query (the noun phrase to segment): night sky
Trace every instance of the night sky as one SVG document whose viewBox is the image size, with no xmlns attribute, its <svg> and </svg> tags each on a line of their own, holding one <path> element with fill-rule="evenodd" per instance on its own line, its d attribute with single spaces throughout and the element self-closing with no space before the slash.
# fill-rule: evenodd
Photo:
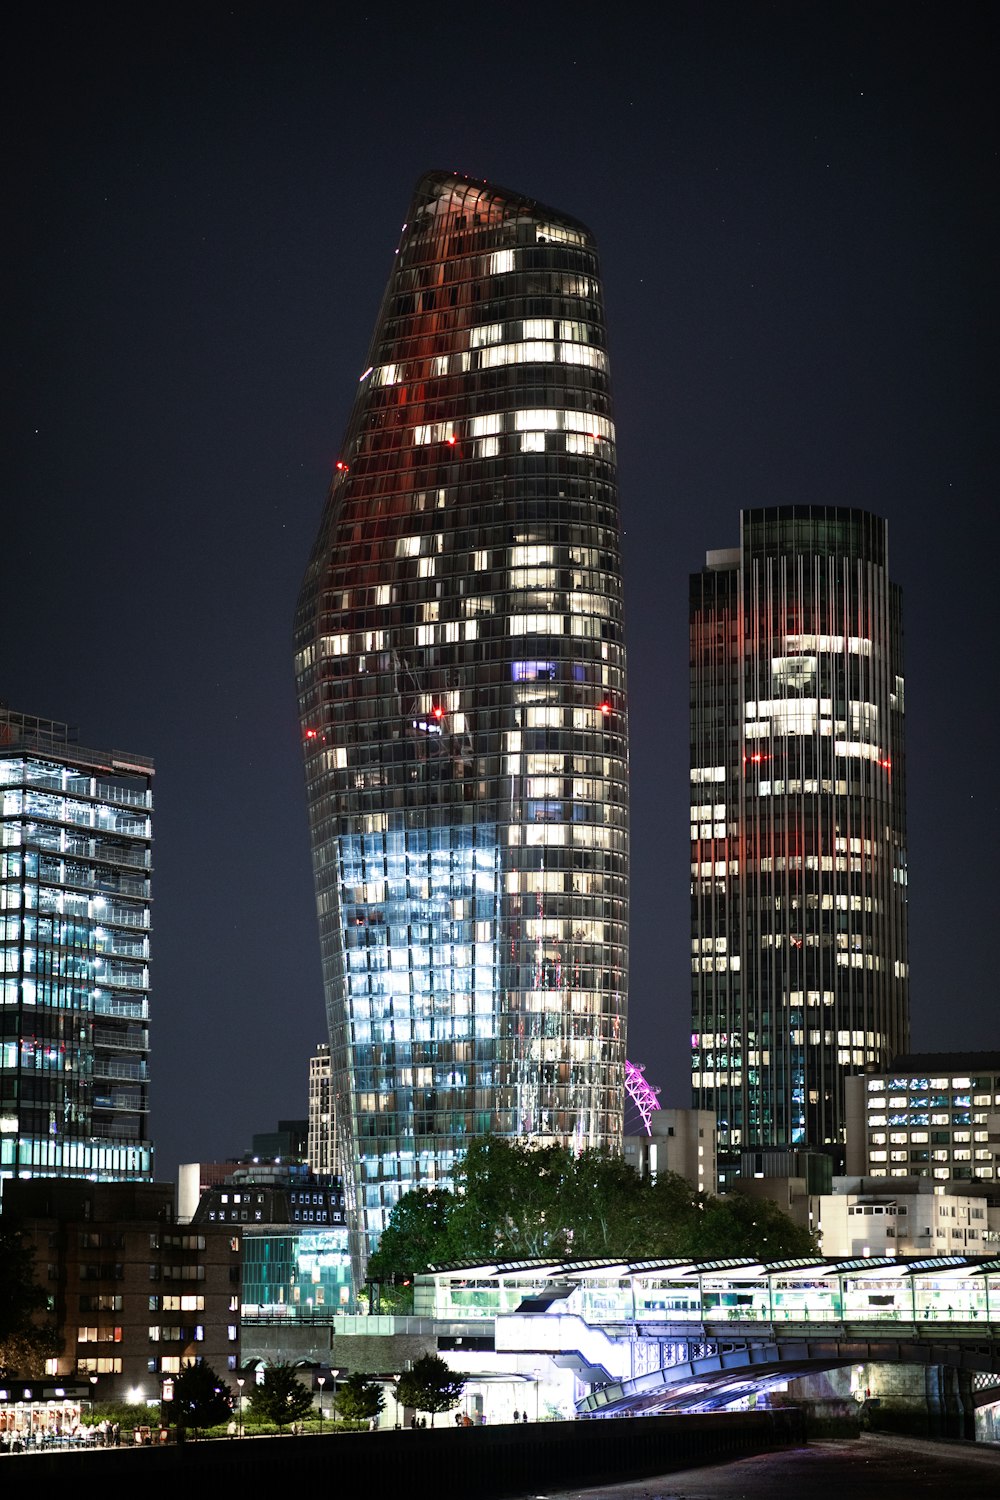
<svg viewBox="0 0 1000 1500">
<path fill-rule="evenodd" d="M 6 349 L 0 694 L 12 707 L 78 724 L 82 742 L 156 757 L 153 1120 L 160 1177 L 184 1160 L 234 1155 L 279 1118 L 305 1115 L 308 1057 L 325 1029 L 290 642 L 293 608 L 414 181 L 431 166 L 488 178 L 583 218 L 599 238 L 608 310 L 624 515 L 632 741 L 633 899 L 629 1051 L 672 1104 L 688 1104 L 687 580 L 708 549 L 736 545 L 741 506 L 814 502 L 864 507 L 889 517 L 891 570 L 905 591 L 913 1047 L 922 1050 L 997 1048 L 996 973 L 998 521 L 994 507 L 997 199 L 994 5 L 668 3 L 653 7 L 558 4 L 35 6 L 6 51 L 4 345 Z"/>
</svg>

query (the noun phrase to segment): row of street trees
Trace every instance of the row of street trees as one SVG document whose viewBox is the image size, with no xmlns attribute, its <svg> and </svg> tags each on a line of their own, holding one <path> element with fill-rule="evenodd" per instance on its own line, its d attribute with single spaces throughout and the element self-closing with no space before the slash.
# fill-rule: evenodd
<svg viewBox="0 0 1000 1500">
<path fill-rule="evenodd" d="M 200 1361 L 182 1371 L 174 1380 L 173 1411 L 177 1423 L 195 1432 L 229 1423 L 233 1415 L 233 1393 L 208 1364 Z M 300 1382 L 294 1365 L 279 1363 L 264 1369 L 262 1382 L 252 1385 L 246 1402 L 254 1416 L 282 1428 L 312 1414 L 313 1396 Z M 401 1404 L 432 1415 L 453 1408 L 460 1400 L 464 1384 L 437 1355 L 424 1355 L 397 1381 L 397 1400 Z M 352 1372 L 337 1389 L 335 1414 L 346 1421 L 367 1422 L 378 1417 L 385 1405 L 383 1386 L 360 1372 Z"/>
<path fill-rule="evenodd" d="M 618 1156 L 597 1149 L 577 1154 L 559 1145 L 537 1148 L 489 1135 L 472 1142 L 455 1173 L 455 1191 L 417 1188 L 401 1197 L 369 1265 L 369 1279 L 382 1285 L 405 1282 L 414 1274 L 451 1262 L 528 1258 L 715 1259 L 746 1256 L 770 1260 L 816 1254 L 816 1240 L 771 1202 L 735 1192 L 721 1198 L 698 1193 L 682 1177 L 667 1172 L 654 1181 L 640 1176 Z"/>
</svg>

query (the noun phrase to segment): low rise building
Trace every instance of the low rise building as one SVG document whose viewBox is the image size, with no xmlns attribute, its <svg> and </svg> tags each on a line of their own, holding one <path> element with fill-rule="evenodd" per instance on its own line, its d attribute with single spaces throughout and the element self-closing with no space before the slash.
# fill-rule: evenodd
<svg viewBox="0 0 1000 1500">
<path fill-rule="evenodd" d="M 832 1193 L 820 1195 L 815 1204 L 822 1251 L 825 1256 L 863 1257 L 896 1256 L 977 1256 L 995 1254 L 995 1234 L 1000 1228 L 1000 1209 L 991 1209 L 984 1187 L 970 1184 L 946 1186 L 926 1177 L 894 1178 L 891 1184 L 883 1177 L 836 1177 Z"/>
<path fill-rule="evenodd" d="M 641 1175 L 649 1175 L 654 1181 L 659 1173 L 672 1172 L 685 1178 L 694 1189 L 712 1195 L 717 1191 L 716 1119 L 710 1111 L 679 1108 L 658 1108 L 650 1115 L 650 1133 L 626 1136 L 623 1142 L 623 1158 Z"/>
<path fill-rule="evenodd" d="M 192 1226 L 239 1226 L 242 1239 L 241 1274 L 241 1323 L 319 1320 L 353 1309 L 354 1298 L 342 1184 L 338 1177 L 314 1175 L 304 1164 L 248 1163 L 233 1168 L 226 1182 L 205 1192 L 193 1217 Z"/>
<path fill-rule="evenodd" d="M 21 1225 L 35 1254 L 36 1277 L 49 1292 L 64 1350 L 45 1370 L 50 1379 L 88 1384 L 98 1399 L 159 1398 L 163 1380 L 202 1358 L 223 1378 L 239 1364 L 239 1287 L 240 1235 L 227 1225 L 181 1226 L 175 1220 L 173 1186 L 160 1183 L 97 1183 L 76 1179 L 38 1178 L 7 1183 L 3 1211 Z"/>
</svg>

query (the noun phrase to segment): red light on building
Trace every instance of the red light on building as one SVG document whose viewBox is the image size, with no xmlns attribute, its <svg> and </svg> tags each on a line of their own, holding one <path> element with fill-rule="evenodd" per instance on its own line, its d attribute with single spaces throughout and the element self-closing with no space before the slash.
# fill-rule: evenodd
<svg viewBox="0 0 1000 1500">
<path fill-rule="evenodd" d="M 600 704 L 599 709 L 604 718 L 610 716 L 612 711 L 612 707 L 610 703 L 605 701 Z"/>
<path fill-rule="evenodd" d="M 440 721 L 444 715 L 444 710 L 440 705 L 436 705 L 433 709 L 433 716 L 435 719 Z"/>
<path fill-rule="evenodd" d="M 457 438 L 455 434 L 450 434 L 446 440 L 447 445 L 454 447 L 457 443 Z"/>
<path fill-rule="evenodd" d="M 317 731 L 314 729 L 309 729 L 305 731 L 305 738 L 309 739 L 313 739 L 317 737 Z"/>
<path fill-rule="evenodd" d="M 349 465 L 342 460 L 337 460 L 335 467 L 337 471 L 345 473 L 349 471 Z"/>
</svg>

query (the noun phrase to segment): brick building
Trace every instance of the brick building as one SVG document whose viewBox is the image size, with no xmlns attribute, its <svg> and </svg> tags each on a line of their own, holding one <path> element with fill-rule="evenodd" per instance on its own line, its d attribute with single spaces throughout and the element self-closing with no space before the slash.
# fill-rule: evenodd
<svg viewBox="0 0 1000 1500">
<path fill-rule="evenodd" d="M 196 1227 L 176 1224 L 173 1186 L 155 1183 L 104 1183 L 46 1178 L 9 1181 L 4 1196 L 4 1213 L 19 1221 L 35 1251 L 37 1279 L 49 1290 L 64 1349 L 45 1372 L 51 1379 L 90 1384 L 97 1399 L 120 1399 L 140 1391 L 148 1400 L 160 1396 L 163 1379 L 202 1358 L 225 1380 L 239 1364 L 240 1233 L 234 1226 L 203 1224 Z"/>
</svg>

